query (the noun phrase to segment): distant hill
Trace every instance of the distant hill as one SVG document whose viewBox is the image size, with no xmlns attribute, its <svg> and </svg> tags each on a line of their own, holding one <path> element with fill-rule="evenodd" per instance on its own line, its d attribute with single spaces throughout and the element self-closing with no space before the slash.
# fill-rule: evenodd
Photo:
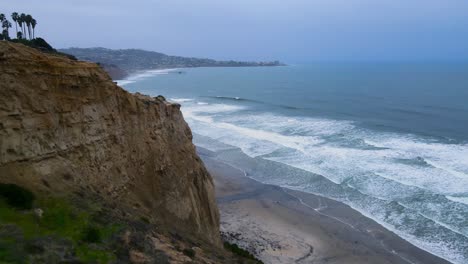
<svg viewBox="0 0 468 264">
<path fill-rule="evenodd" d="M 185 57 L 177 56 L 172 56 L 161 53 L 136 49 L 129 49 L 115 50 L 103 48 L 69 48 L 60 50 L 61 52 L 73 55 L 79 59 L 99 63 L 110 74 L 113 79 L 121 79 L 132 73 L 144 70 L 171 68 L 206 67 L 225 67 L 270 66 L 284 66 L 279 61 L 265 62 L 251 62 L 229 61 L 218 61 L 210 59 Z"/>
</svg>

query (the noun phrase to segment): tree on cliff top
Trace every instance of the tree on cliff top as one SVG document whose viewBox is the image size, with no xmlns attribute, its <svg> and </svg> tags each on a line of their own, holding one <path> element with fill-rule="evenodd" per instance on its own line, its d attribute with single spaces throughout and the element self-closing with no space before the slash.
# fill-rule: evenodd
<svg viewBox="0 0 468 264">
<path fill-rule="evenodd" d="M 34 40 L 35 37 L 35 28 L 37 24 L 37 22 L 33 17 L 31 21 L 31 23 L 33 32 L 32 34 Z"/>
<path fill-rule="evenodd" d="M 4 14 L 0 14 L 0 23 L 2 27 L 2 31 L 0 35 L 0 40 L 8 40 L 10 39 L 9 34 L 9 28 L 13 27 L 12 26 L 12 25 L 7 19 Z"/>
<path fill-rule="evenodd" d="M 23 34 L 21 35 L 25 36 L 26 31 L 25 26 L 26 28 L 26 15 L 25 13 L 21 13 L 19 17 L 20 25 L 22 25 L 22 32 Z"/>
<path fill-rule="evenodd" d="M 29 39 L 32 39 L 32 34 L 31 25 L 32 19 L 33 19 L 31 15 L 27 14 L 29 15 L 26 15 L 26 22 L 28 33 Z"/>
<path fill-rule="evenodd" d="M 15 24 L 16 36 L 18 40 L 23 39 L 27 39 L 31 40 L 35 39 L 35 30 L 37 23 L 36 19 L 35 19 L 29 14 L 21 13 L 19 16 L 18 12 L 14 12 L 10 15 Z M 11 22 L 8 20 L 4 14 L 0 14 L 0 24 L 2 28 L 0 36 L 0 40 L 10 40 L 9 30 L 12 26 Z M 19 25 L 20 30 L 17 29 Z"/>
<path fill-rule="evenodd" d="M 15 22 L 16 36 L 18 36 L 18 20 L 19 16 L 17 12 L 13 12 L 11 16 L 13 21 Z"/>
<path fill-rule="evenodd" d="M 18 16 L 18 13 L 14 12 L 13 14 L 12 12 L 12 19 L 15 14 L 21 29 L 21 38 L 25 38 L 31 40 L 33 40 L 35 37 L 34 31 L 37 24 L 37 22 L 30 14 L 26 14 L 22 13 L 22 14 Z M 18 32 L 16 36 L 19 36 Z"/>
</svg>

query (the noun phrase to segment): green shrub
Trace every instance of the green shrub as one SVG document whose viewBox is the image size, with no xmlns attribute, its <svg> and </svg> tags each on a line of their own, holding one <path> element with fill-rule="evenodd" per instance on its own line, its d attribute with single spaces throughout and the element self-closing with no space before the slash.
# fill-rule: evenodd
<svg viewBox="0 0 468 264">
<path fill-rule="evenodd" d="M 195 252 L 194 250 L 190 248 L 187 248 L 183 250 L 183 254 L 191 258 L 194 258 L 195 256 Z"/>
<path fill-rule="evenodd" d="M 0 184 L 0 196 L 5 200 L 7 204 L 15 208 L 20 209 L 31 209 L 33 205 L 33 202 L 35 198 L 34 194 L 30 191 L 17 185 L 13 184 Z"/>
<path fill-rule="evenodd" d="M 41 38 L 36 38 L 31 40 L 33 46 L 36 47 L 49 51 L 55 51 L 55 49 L 48 43 L 45 40 Z"/>
<path fill-rule="evenodd" d="M 89 216 L 86 212 L 81 212 L 72 207 L 65 199 L 49 199 L 42 201 L 41 205 L 44 211 L 43 217 L 40 222 L 41 227 L 48 232 L 56 234 L 62 237 L 66 237 L 71 239 L 74 241 L 78 241 L 82 239 L 83 235 L 83 231 L 88 226 Z"/>
<path fill-rule="evenodd" d="M 95 227 L 88 227 L 84 230 L 83 235 L 83 241 L 90 243 L 99 243 L 102 241 L 101 237 L 101 233 L 99 229 Z"/>
<path fill-rule="evenodd" d="M 42 38 L 36 38 L 31 40 L 25 39 L 14 39 L 10 40 L 11 42 L 20 43 L 24 45 L 50 52 L 55 52 L 56 50 Z"/>
<path fill-rule="evenodd" d="M 17 263 L 20 264 L 24 263 L 24 258 L 22 257 L 23 255 L 21 249 L 16 246 L 16 241 L 15 239 L 11 237 L 6 236 L 3 233 L 1 237 L 0 235 L 0 263 L 3 264 Z"/>
<path fill-rule="evenodd" d="M 151 223 L 150 222 L 150 221 L 147 217 L 143 216 L 139 218 L 141 219 L 140 220 L 147 224 Z"/>
<path fill-rule="evenodd" d="M 25 39 L 12 39 L 9 41 L 16 43 L 20 43 L 27 46 L 46 52 L 55 54 L 67 57 L 72 60 L 78 60 L 75 56 L 57 51 L 48 43 L 43 39 L 41 38 L 36 38 L 31 40 Z"/>
<path fill-rule="evenodd" d="M 263 262 L 259 260 L 249 252 L 248 251 L 241 248 L 236 244 L 231 244 L 228 242 L 224 242 L 224 248 L 239 256 L 253 260 L 257 261 L 257 263 L 263 263 Z"/>
<path fill-rule="evenodd" d="M 65 199 L 55 198 L 49 198 L 45 199 L 37 199 L 34 204 L 44 210 L 43 218 L 38 219 L 33 211 L 23 212 L 16 209 L 8 204 L 6 199 L 0 199 L 0 226 L 5 226 L 10 225 L 11 227 L 0 229 L 0 264 L 7 263 L 24 263 L 25 255 L 47 254 L 49 249 L 36 246 L 33 242 L 35 239 L 47 237 L 53 239 L 58 239 L 69 242 L 74 247 L 76 256 L 84 263 L 93 263 L 106 264 L 111 262 L 116 259 L 115 255 L 108 247 L 116 233 L 124 227 L 119 224 L 106 224 L 98 223 L 92 216 L 93 210 L 88 208 L 84 210 L 75 206 Z M 11 186 L 6 189 L 11 190 Z"/>
<path fill-rule="evenodd" d="M 103 250 L 95 249 L 89 247 L 88 245 L 84 244 L 85 245 L 81 245 L 76 248 L 76 253 L 79 259 L 85 263 L 93 263 L 106 264 L 111 263 L 114 259 L 115 261 L 115 255 L 111 252 Z"/>
</svg>

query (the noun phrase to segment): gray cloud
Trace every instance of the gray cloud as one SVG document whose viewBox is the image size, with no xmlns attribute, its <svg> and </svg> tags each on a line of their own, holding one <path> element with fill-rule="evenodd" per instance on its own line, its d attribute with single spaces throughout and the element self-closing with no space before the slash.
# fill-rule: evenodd
<svg viewBox="0 0 468 264">
<path fill-rule="evenodd" d="M 243 0 L 231 1 L 209 0 L 136 0 L 132 1 L 110 0 L 24 0 L 3 3 L 0 11 L 9 14 L 14 11 L 31 13 L 39 22 L 37 32 L 57 47 L 68 47 L 72 46 L 87 47 L 100 46 L 112 48 L 140 48 L 187 56 L 211 57 L 221 59 L 279 59 L 287 61 L 332 60 L 373 60 L 386 59 L 405 60 L 468 59 L 468 0 L 413 0 L 379 0 Z"/>
</svg>

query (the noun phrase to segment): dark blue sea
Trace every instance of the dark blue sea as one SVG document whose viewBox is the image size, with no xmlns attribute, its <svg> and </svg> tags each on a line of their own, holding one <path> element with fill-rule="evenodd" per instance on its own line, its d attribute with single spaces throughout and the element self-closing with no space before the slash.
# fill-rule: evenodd
<svg viewBox="0 0 468 264">
<path fill-rule="evenodd" d="M 194 134 L 194 144 L 216 152 L 218 158 L 245 171 L 248 176 L 262 182 L 320 195 L 346 203 L 417 246 L 454 263 L 468 263 L 468 63 L 323 63 L 280 67 L 224 68 L 202 68 L 149 71 L 119 82 L 127 91 L 153 95 L 164 95 L 167 99 L 181 104 L 183 113 Z"/>
</svg>

